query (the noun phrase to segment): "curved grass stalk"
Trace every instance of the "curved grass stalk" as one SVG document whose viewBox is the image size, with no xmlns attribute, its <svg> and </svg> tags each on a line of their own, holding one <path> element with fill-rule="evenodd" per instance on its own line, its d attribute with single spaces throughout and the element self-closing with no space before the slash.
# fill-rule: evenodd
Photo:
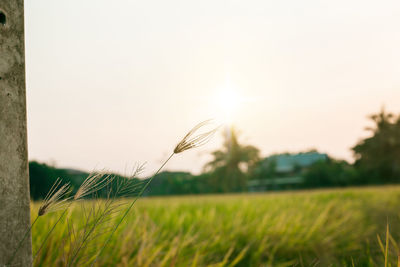
<svg viewBox="0 0 400 267">
<path fill-rule="evenodd" d="M 148 181 L 141 190 L 131 203 L 113 229 L 104 243 L 96 257 L 92 263 L 91 267 L 97 262 L 98 258 L 101 254 L 115 232 L 127 215 L 136 202 L 141 196 L 154 178 L 162 169 L 175 154 L 178 154 L 187 150 L 201 146 L 207 143 L 221 126 L 220 125 L 209 131 L 201 134 L 195 135 L 196 131 L 197 131 L 202 127 L 210 124 L 213 120 L 207 120 L 198 124 L 189 131 L 181 140 L 175 147 L 171 154 L 164 162 L 155 173 Z"/>
<path fill-rule="evenodd" d="M 53 231 L 62 218 L 65 214 L 70 206 L 71 206 L 72 202 L 70 202 L 68 206 L 65 209 L 58 219 L 54 224 L 50 230 L 46 235 L 44 240 L 42 241 L 41 245 L 35 254 L 33 258 L 33 262 L 35 262 L 36 259 L 39 254 L 39 253 L 45 244 L 50 235 Z"/>
<path fill-rule="evenodd" d="M 107 239 L 104 243 L 99 252 L 94 260 L 91 265 L 92 267 L 97 262 L 98 258 L 101 254 L 115 232 L 119 226 L 125 218 L 138 199 L 139 199 L 146 189 L 153 179 L 161 170 L 175 154 L 176 153 L 172 153 L 167 159 L 159 168 L 156 172 L 143 187 L 139 193 L 134 199 L 126 210 L 121 218 L 117 223 L 109 235 Z"/>
<path fill-rule="evenodd" d="M 104 176 L 103 172 L 95 173 L 93 172 L 87 177 L 78 189 L 73 198 L 71 202 L 68 203 L 62 213 L 54 224 L 50 230 L 46 235 L 39 248 L 35 254 L 33 258 L 33 262 L 36 260 L 41 250 L 49 237 L 66 213 L 67 211 L 74 201 L 78 201 L 82 199 L 90 194 L 94 193 L 108 185 L 112 180 L 109 175 Z M 59 195 L 56 193 L 61 190 L 67 192 L 64 186 L 55 193 L 56 197 L 48 195 L 45 200 L 43 205 L 39 210 L 39 217 L 42 213 L 43 216 L 52 206 L 56 206 L 50 203 L 50 206 L 47 200 L 60 200 Z M 69 199 L 62 200 L 63 204 Z M 49 192 L 54 192 L 53 187 Z M 42 207 L 45 207 L 44 213 Z M 56 183 L 59 181 L 57 179 Z M 69 188 L 69 184 L 68 186 L 67 190 Z"/>
<path fill-rule="evenodd" d="M 110 198 L 105 205 L 105 208 L 99 213 L 101 214 L 97 216 L 91 224 L 90 228 L 87 232 L 85 231 L 83 238 L 75 251 L 74 251 L 72 256 L 67 265 L 68 266 L 73 266 L 80 252 L 85 246 L 86 244 L 89 240 L 91 236 L 95 231 L 97 227 L 103 223 L 106 216 L 112 213 L 115 207 L 113 204 L 115 200 L 115 198 Z M 121 188 L 119 188 L 115 193 L 117 196 Z M 93 212 L 93 217 L 96 217 L 96 216 Z"/>
<path fill-rule="evenodd" d="M 104 209 L 100 210 L 97 215 L 97 212 L 90 213 L 86 219 L 88 224 L 84 227 L 83 236 L 76 248 L 71 255 L 73 256 L 68 259 L 67 266 L 74 266 L 79 260 L 79 254 L 82 250 L 86 248 L 88 242 L 90 242 L 93 234 L 98 227 L 107 221 L 107 217 L 115 213 L 115 209 L 124 204 L 115 204 L 118 196 L 125 194 L 132 194 L 136 189 L 138 185 L 134 183 L 134 178 L 142 172 L 144 168 L 144 164 L 137 164 L 134 168 L 134 170 L 132 174 L 128 176 L 130 178 L 123 178 L 122 181 L 118 178 L 114 176 L 110 180 L 117 180 L 117 188 L 113 193 L 112 189 L 108 190 L 107 199 Z M 90 217 L 93 217 L 93 222 L 89 224 Z"/>
</svg>

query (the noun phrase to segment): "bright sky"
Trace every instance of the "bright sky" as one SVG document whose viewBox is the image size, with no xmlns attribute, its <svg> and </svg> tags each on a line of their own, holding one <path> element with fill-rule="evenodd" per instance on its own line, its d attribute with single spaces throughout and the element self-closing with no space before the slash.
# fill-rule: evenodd
<svg viewBox="0 0 400 267">
<path fill-rule="evenodd" d="M 151 173 L 170 152 L 182 136 L 193 126 L 203 120 L 221 115 L 226 106 L 231 109 L 230 116 L 232 121 L 242 132 L 242 141 L 257 146 L 265 157 L 273 152 L 298 151 L 314 148 L 338 158 L 352 159 L 350 148 L 366 133 L 363 129 L 368 123 L 366 115 L 376 112 L 384 105 L 388 111 L 400 112 L 400 1 L 294 0 L 268 1 L 171 0 L 167 1 L 38 0 L 25 2 L 27 91 L 29 159 L 55 163 L 60 167 L 70 167 L 87 170 L 106 168 L 121 173 L 135 162 L 147 162 L 147 174 Z M 221 138 L 216 138 L 202 148 L 181 154 L 173 159 L 166 169 L 198 172 L 209 158 L 208 153 L 221 145 Z M 219 107 L 221 97 L 238 103 L 225 103 Z"/>
</svg>

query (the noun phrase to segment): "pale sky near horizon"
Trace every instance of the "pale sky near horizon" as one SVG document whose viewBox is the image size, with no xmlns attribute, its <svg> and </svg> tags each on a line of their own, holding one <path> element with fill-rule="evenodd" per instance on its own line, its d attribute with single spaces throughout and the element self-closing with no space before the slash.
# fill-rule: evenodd
<svg viewBox="0 0 400 267">
<path fill-rule="evenodd" d="M 242 133 L 241 141 L 257 146 L 263 156 L 278 152 L 296 152 L 314 148 L 338 158 L 352 159 L 350 148 L 366 133 L 363 128 L 369 124 L 366 115 L 378 112 L 383 105 L 389 111 L 400 113 L 400 1 L 322 1 L 318 0 L 246 1 L 166 1 L 36 0 L 25 2 L 26 63 L 29 159 L 44 162 L 56 162 L 57 166 L 88 170 L 104 168 L 123 173 L 136 162 L 147 162 L 147 174 L 152 173 L 183 135 L 198 122 L 219 115 L 221 109 L 215 100 L 222 90 L 233 91 L 242 100 L 232 112 L 232 121 Z M 204 147 L 178 155 L 167 166 L 167 170 L 180 170 L 198 173 L 209 158 L 208 153 L 222 144 L 219 136 Z"/>
</svg>

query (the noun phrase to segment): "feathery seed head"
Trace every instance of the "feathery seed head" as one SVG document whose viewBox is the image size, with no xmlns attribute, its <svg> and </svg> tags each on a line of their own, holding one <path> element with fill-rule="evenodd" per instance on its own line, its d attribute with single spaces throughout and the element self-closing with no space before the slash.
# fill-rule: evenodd
<svg viewBox="0 0 400 267">
<path fill-rule="evenodd" d="M 38 211 L 38 216 L 42 216 L 50 212 L 56 211 L 62 208 L 63 206 L 69 198 L 65 198 L 65 197 L 69 192 L 70 194 L 70 184 L 68 183 L 65 184 L 60 187 L 59 187 L 62 181 L 59 177 L 57 179 L 46 196 L 43 202 Z"/>
<path fill-rule="evenodd" d="M 207 120 L 205 121 L 200 123 L 187 133 L 185 137 L 178 143 L 174 150 L 174 153 L 177 154 L 182 152 L 205 144 L 212 138 L 215 133 L 220 127 L 220 125 L 213 129 L 207 132 L 200 134 L 194 136 L 195 132 L 199 130 L 202 127 L 211 124 L 213 120 Z"/>
<path fill-rule="evenodd" d="M 84 181 L 78 189 L 76 193 L 75 192 L 74 200 L 78 200 L 83 198 L 103 188 L 109 184 L 109 183 L 116 177 L 111 175 L 104 172 L 101 172 L 95 173 L 94 172 L 89 174 L 89 175 Z"/>
<path fill-rule="evenodd" d="M 136 163 L 133 168 L 133 170 L 131 174 L 126 176 L 128 177 L 126 178 L 131 179 L 139 177 L 137 176 L 139 175 L 144 171 L 146 163 Z"/>
</svg>

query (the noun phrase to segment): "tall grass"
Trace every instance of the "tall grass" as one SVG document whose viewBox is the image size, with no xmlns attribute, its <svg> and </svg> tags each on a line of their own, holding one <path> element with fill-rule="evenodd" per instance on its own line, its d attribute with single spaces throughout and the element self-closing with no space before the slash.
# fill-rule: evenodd
<svg viewBox="0 0 400 267">
<path fill-rule="evenodd" d="M 162 198 L 145 198 L 136 203 L 134 211 L 125 216 L 124 224 L 116 230 L 95 266 L 386 266 L 397 266 L 398 244 L 400 229 L 400 186 L 376 188 L 317 191 L 290 193 L 248 195 L 250 194 L 176 197 Z M 62 224 L 54 233 L 44 249 L 37 266 L 52 266 L 63 265 L 63 258 L 58 241 L 68 234 L 68 224 Z M 54 212 L 47 220 L 40 220 L 34 230 L 33 246 L 37 246 L 52 220 L 58 218 Z M 75 206 L 70 210 L 69 219 L 78 225 L 85 210 L 79 206 Z M 88 266 L 98 250 L 95 245 L 88 253 L 88 262 L 80 261 L 80 266 Z M 122 214 L 118 214 L 107 223 L 112 226 L 121 218 Z M 97 242 L 103 243 L 108 235 L 102 235 Z M 32 209 L 34 213 L 39 207 L 34 203 Z M 92 201 L 87 201 L 82 203 L 90 207 Z"/>
<path fill-rule="evenodd" d="M 155 173 L 144 185 L 140 190 L 138 195 L 132 200 L 130 204 L 121 217 L 115 224 L 108 237 L 100 248 L 97 255 L 93 261 L 91 266 L 93 266 L 97 261 L 104 249 L 108 244 L 112 236 L 118 228 L 129 212 L 138 199 L 142 195 L 154 178 L 163 168 L 174 155 L 181 153 L 187 150 L 201 146 L 207 143 L 213 136 L 217 130 L 218 130 L 219 126 L 209 131 L 199 134 L 195 135 L 199 129 L 210 124 L 213 120 L 208 120 L 198 124 L 187 133 L 182 139 L 175 147 L 171 154 L 161 165 Z"/>
</svg>

